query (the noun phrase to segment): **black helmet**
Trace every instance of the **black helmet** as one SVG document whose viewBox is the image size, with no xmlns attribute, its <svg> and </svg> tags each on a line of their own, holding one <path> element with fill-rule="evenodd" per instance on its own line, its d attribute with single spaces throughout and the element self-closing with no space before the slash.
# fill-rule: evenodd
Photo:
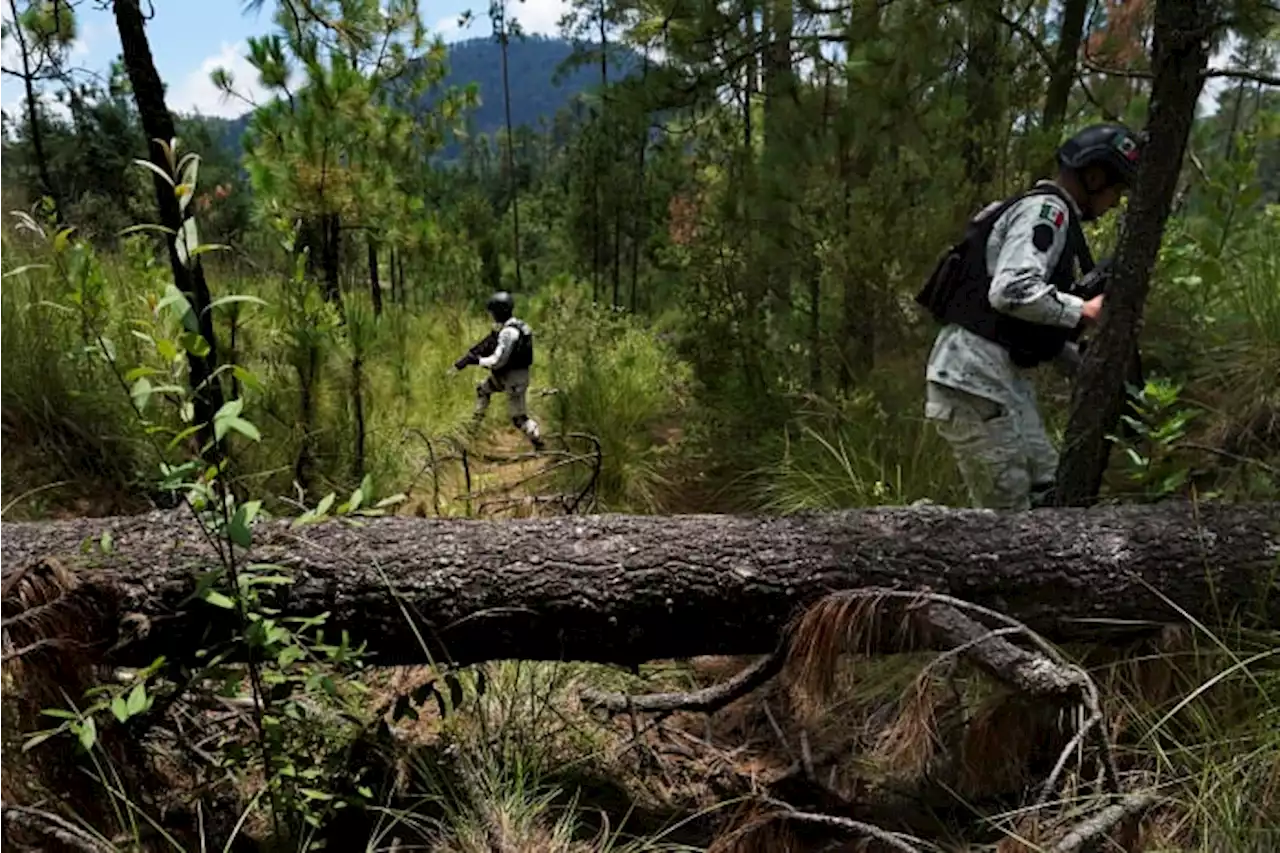
<svg viewBox="0 0 1280 853">
<path fill-rule="evenodd" d="M 1060 146 L 1057 153 L 1058 163 L 1065 168 L 1078 171 L 1092 165 L 1098 165 L 1105 169 L 1113 182 L 1132 187 L 1136 178 L 1141 152 L 1145 139 L 1121 124 L 1107 123 L 1091 125 L 1079 131 Z"/>
<path fill-rule="evenodd" d="M 514 310 L 514 299 L 507 291 L 500 291 L 494 293 L 490 298 L 486 306 L 489 313 L 499 322 L 503 322 L 513 316 Z"/>
</svg>

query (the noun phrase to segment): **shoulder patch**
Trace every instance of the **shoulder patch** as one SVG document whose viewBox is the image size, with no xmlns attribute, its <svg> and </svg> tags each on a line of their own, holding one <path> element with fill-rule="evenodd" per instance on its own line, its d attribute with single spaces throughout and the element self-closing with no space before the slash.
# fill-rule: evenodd
<svg viewBox="0 0 1280 853">
<path fill-rule="evenodd" d="M 1050 223 L 1054 229 L 1060 228 L 1065 221 L 1065 213 L 1060 207 L 1048 202 L 1043 202 L 1040 208 L 1039 218 Z"/>
<path fill-rule="evenodd" d="M 1041 252 L 1047 252 L 1053 244 L 1055 235 L 1055 228 L 1042 222 L 1034 227 L 1032 233 L 1032 243 L 1035 248 Z"/>
</svg>

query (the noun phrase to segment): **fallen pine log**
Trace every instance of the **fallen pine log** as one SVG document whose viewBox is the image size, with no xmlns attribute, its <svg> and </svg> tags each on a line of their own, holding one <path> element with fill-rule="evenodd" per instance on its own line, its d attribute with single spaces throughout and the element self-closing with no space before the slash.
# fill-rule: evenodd
<svg viewBox="0 0 1280 853">
<path fill-rule="evenodd" d="M 461 664 L 496 659 L 561 659 L 625 664 L 709 654 L 743 655 L 773 651 L 784 626 L 804 606 L 833 590 L 874 587 L 935 590 L 1006 613 L 1056 641 L 1093 636 L 1114 620 L 1182 621 L 1171 602 L 1194 617 L 1214 621 L 1244 606 L 1280 625 L 1280 595 L 1272 595 L 1280 549 L 1280 505 L 1168 504 L 1052 509 L 1013 514 L 935 507 L 890 508 L 780 517 L 724 516 L 601 516 L 493 522 L 392 517 L 291 528 L 286 521 L 260 522 L 254 529 L 254 547 L 238 561 L 277 564 L 293 577 L 293 584 L 275 589 L 283 617 L 305 617 L 328 611 L 327 639 L 349 630 L 353 642 L 365 642 L 375 664 L 413 664 L 435 659 Z M 2 524 L 6 624 L 16 617 L 9 591 L 17 571 L 51 557 L 67 568 L 76 586 L 63 597 L 85 640 L 113 648 L 107 661 L 135 666 L 207 644 L 230 629 L 230 613 L 189 598 L 197 572 L 218 568 L 217 557 L 188 515 L 166 512 L 127 517 Z M 97 547 L 105 530 L 110 532 L 110 548 Z M 84 614 L 99 622 L 90 632 Z"/>
</svg>

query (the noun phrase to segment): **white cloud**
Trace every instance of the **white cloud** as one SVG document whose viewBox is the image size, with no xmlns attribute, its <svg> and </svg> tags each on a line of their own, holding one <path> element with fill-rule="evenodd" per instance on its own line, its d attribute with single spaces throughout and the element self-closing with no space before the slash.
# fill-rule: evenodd
<svg viewBox="0 0 1280 853">
<path fill-rule="evenodd" d="M 1222 77 L 1210 77 L 1205 81 L 1197 105 L 1199 115 L 1211 115 L 1217 110 L 1219 97 L 1222 92 L 1235 84 L 1230 79 Z M 1232 64 L 1231 59 L 1234 52 L 1240 44 L 1240 40 L 1235 34 L 1231 34 L 1209 57 L 1208 65 L 1209 69 L 1228 67 Z"/>
<path fill-rule="evenodd" d="M 219 52 L 203 60 L 198 68 L 190 73 L 171 89 L 167 97 L 170 110 L 181 113 L 198 112 L 203 115 L 230 118 L 238 117 L 251 109 L 253 103 L 261 103 L 268 99 L 267 92 L 260 82 L 258 72 L 246 59 L 247 43 L 243 41 L 235 44 L 222 43 Z M 218 67 L 227 70 L 232 77 L 234 91 L 240 97 L 228 95 L 217 88 L 211 80 L 211 75 Z"/>
<path fill-rule="evenodd" d="M 453 15 L 439 20 L 431 31 L 432 34 L 439 35 L 441 39 L 447 43 L 459 40 L 463 38 L 468 34 L 459 26 L 460 15 Z M 474 23 L 466 28 L 470 30 Z"/>
<path fill-rule="evenodd" d="M 572 6 L 565 0 L 523 0 L 523 2 L 513 2 L 508 5 L 508 15 L 518 21 L 524 32 L 549 36 L 558 36 L 560 33 L 559 20 Z"/>
<path fill-rule="evenodd" d="M 87 23 L 81 23 L 78 29 L 77 36 L 68 53 L 68 58 L 74 63 L 79 62 L 89 56 L 94 47 L 99 41 L 104 32 L 102 25 L 95 21 Z"/>
<path fill-rule="evenodd" d="M 560 36 L 559 22 L 562 16 L 571 9 L 571 3 L 566 0 L 508 0 L 507 13 L 510 19 L 517 22 L 524 33 L 548 36 Z M 459 26 L 460 14 L 442 18 L 435 24 L 433 31 L 447 43 L 473 38 L 490 36 L 492 27 L 486 8 L 471 9 L 472 15 L 469 24 L 463 28 Z"/>
</svg>

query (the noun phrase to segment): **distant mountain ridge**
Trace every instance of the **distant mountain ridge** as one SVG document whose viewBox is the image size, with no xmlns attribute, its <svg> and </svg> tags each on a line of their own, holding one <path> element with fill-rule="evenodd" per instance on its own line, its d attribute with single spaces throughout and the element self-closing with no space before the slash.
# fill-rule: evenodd
<svg viewBox="0 0 1280 853">
<path fill-rule="evenodd" d="M 559 110 L 571 103 L 576 96 L 599 84 L 599 68 L 591 63 L 562 71 L 561 67 L 574 53 L 574 43 L 564 39 L 531 36 L 511 41 L 508 46 L 508 77 L 510 82 L 512 125 L 537 127 L 541 120 L 551 121 Z M 492 38 L 477 38 L 451 44 L 448 51 L 448 72 L 441 85 L 445 88 L 477 83 L 481 105 L 470 113 L 471 133 L 492 134 L 505 127 L 501 47 Z M 613 46 L 609 58 L 609 74 L 611 82 L 640 67 L 639 55 L 625 47 Z M 242 152 L 241 139 L 249 124 L 250 112 L 237 118 L 225 120 L 220 142 L 232 151 Z M 423 107 L 429 108 L 432 100 L 428 95 Z"/>
</svg>

